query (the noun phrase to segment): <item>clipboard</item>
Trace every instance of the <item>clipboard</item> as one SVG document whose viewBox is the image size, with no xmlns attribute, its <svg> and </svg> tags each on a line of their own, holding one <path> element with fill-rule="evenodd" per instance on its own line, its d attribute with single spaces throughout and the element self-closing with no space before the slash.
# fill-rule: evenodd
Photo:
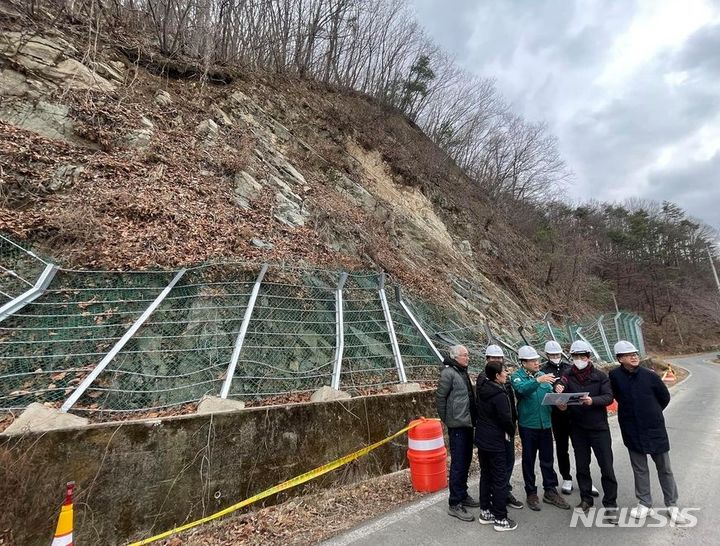
<svg viewBox="0 0 720 546">
<path fill-rule="evenodd" d="M 551 405 L 556 406 L 561 404 L 570 406 L 571 405 L 580 405 L 583 403 L 579 400 L 584 396 L 589 395 L 589 392 L 571 393 L 566 393 L 548 393 L 543 397 L 542 405 Z"/>
</svg>

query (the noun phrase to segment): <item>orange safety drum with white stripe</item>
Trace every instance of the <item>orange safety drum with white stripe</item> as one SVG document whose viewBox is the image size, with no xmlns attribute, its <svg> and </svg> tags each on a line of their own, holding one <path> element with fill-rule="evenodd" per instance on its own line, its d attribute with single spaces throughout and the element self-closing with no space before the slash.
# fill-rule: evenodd
<svg viewBox="0 0 720 546">
<path fill-rule="evenodd" d="M 442 425 L 440 420 L 421 418 L 411 422 L 410 426 L 419 423 L 408 431 L 408 450 L 407 454 L 410 464 L 410 471 L 413 488 L 419 492 L 435 492 L 447 487 L 447 452 L 444 441 Z"/>
</svg>

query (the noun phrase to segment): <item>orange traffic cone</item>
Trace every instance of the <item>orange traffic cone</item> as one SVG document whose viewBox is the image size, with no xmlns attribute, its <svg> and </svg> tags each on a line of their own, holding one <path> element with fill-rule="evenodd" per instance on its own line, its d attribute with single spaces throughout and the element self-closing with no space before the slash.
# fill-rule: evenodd
<svg viewBox="0 0 720 546">
<path fill-rule="evenodd" d="M 75 486 L 75 482 L 67 482 L 66 495 L 60 513 L 54 537 L 51 546 L 73 546 L 73 493 Z"/>
<path fill-rule="evenodd" d="M 662 379 L 664 382 L 668 383 L 672 383 L 676 382 L 676 376 L 671 366 L 669 364 L 667 371 L 663 374 Z"/>
</svg>

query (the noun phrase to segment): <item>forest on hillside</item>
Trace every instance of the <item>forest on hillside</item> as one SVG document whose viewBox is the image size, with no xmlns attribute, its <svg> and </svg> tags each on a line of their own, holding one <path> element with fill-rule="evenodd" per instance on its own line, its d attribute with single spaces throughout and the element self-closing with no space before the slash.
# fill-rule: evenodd
<svg viewBox="0 0 720 546">
<path fill-rule="evenodd" d="M 337 89 L 366 94 L 392 112 L 400 113 L 423 130 L 464 174 L 487 203 L 481 228 L 491 232 L 502 219 L 533 243 L 537 251 L 522 274 L 555 300 L 547 304 L 558 316 L 589 308 L 608 310 L 614 305 L 642 313 L 650 330 L 657 329 L 656 341 L 665 345 L 702 345 L 704 338 L 720 337 L 720 299 L 710 262 L 718 259 L 717 234 L 673 203 L 632 200 L 624 203 L 569 203 L 561 197 L 573 177 L 560 154 L 557 141 L 545 124 L 530 122 L 517 115 L 497 89 L 490 73 L 481 77 L 462 69 L 423 29 L 414 16 L 410 2 L 404 0 L 6 0 L 33 19 L 45 17 L 59 21 L 63 16 L 86 25 L 89 56 L 99 34 L 111 36 L 133 60 L 173 78 L 193 78 L 206 85 L 231 81 L 239 72 L 254 71 L 319 82 Z"/>
</svg>

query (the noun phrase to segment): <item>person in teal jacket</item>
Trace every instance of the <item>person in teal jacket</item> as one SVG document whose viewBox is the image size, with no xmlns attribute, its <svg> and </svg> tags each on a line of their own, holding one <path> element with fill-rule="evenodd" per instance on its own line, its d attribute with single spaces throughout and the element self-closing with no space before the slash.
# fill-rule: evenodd
<svg viewBox="0 0 720 546">
<path fill-rule="evenodd" d="M 536 511 L 541 510 L 535 479 L 535 464 L 538 452 L 544 490 L 543 501 L 563 509 L 571 508 L 557 492 L 558 480 L 554 466 L 551 406 L 544 406 L 542 402 L 546 394 L 553 391 L 553 382 L 557 379 L 554 374 L 539 372 L 540 356 L 532 346 L 523 346 L 518 351 L 518 356 L 521 366 L 511 377 L 511 384 L 516 393 L 520 436 L 522 444 L 522 467 L 528 507 Z"/>
</svg>

